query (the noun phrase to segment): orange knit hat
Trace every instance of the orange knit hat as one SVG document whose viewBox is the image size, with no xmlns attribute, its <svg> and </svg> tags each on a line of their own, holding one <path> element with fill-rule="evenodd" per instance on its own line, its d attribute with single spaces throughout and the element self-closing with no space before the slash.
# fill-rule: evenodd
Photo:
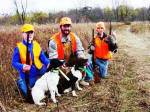
<svg viewBox="0 0 150 112">
<path fill-rule="evenodd" d="M 104 22 L 98 22 L 96 25 L 96 29 L 101 28 L 103 28 L 105 31 L 105 27 Z"/>
</svg>

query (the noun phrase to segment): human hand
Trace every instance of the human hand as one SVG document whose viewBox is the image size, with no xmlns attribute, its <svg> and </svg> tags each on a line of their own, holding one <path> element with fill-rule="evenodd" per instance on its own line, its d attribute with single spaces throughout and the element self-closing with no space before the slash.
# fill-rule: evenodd
<svg viewBox="0 0 150 112">
<path fill-rule="evenodd" d="M 66 73 L 68 68 L 66 65 L 63 65 L 59 68 L 65 73 Z"/>
<path fill-rule="evenodd" d="M 108 44 L 115 44 L 116 42 L 115 38 L 113 37 L 115 36 L 109 35 L 107 36 L 109 37 L 103 40 Z"/>
<path fill-rule="evenodd" d="M 60 68 L 64 70 L 68 69 L 67 68 L 67 66 L 65 64 L 60 67 Z"/>
<path fill-rule="evenodd" d="M 29 66 L 31 65 L 23 64 L 23 70 L 28 71 L 30 71 L 31 67 Z"/>
<path fill-rule="evenodd" d="M 95 49 L 96 48 L 92 45 L 90 48 L 90 50 L 94 51 Z"/>
<path fill-rule="evenodd" d="M 50 65 L 50 62 L 47 66 L 48 69 Z"/>
</svg>

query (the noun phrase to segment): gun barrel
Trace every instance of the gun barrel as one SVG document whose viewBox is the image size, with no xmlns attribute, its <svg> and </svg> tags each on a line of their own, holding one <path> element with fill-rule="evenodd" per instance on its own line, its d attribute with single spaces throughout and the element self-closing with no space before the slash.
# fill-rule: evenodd
<svg viewBox="0 0 150 112">
<path fill-rule="evenodd" d="M 94 56 L 95 52 L 93 50 L 92 57 L 93 69 L 94 71 L 95 65 L 95 59 L 94 61 L 95 58 L 95 54 Z M 94 47 L 95 45 L 94 33 L 94 29 L 92 29 L 92 33 L 93 43 Z"/>
<path fill-rule="evenodd" d="M 112 28 L 111 21 L 110 19 L 110 25 L 109 34 L 110 36 L 112 32 Z"/>
<path fill-rule="evenodd" d="M 29 85 L 29 71 L 26 71 L 25 74 L 25 80 L 27 89 L 27 93 L 28 101 L 31 101 L 31 93 Z M 30 65 L 30 61 L 28 48 L 29 40 L 29 33 L 27 33 L 27 45 L 26 58 L 26 64 Z"/>
</svg>

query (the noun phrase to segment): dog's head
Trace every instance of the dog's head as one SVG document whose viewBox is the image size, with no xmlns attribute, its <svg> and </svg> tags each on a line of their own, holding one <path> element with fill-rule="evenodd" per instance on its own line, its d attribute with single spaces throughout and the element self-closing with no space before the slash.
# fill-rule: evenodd
<svg viewBox="0 0 150 112">
<path fill-rule="evenodd" d="M 71 53 L 70 57 L 65 64 L 67 67 L 74 67 L 75 65 L 75 68 L 80 67 L 84 67 L 87 63 L 88 59 L 85 59 L 81 57 L 78 57 L 76 51 L 75 53 Z"/>
<path fill-rule="evenodd" d="M 67 62 L 66 65 L 66 66 L 71 67 L 73 67 L 74 66 L 76 70 L 80 67 L 83 67 L 88 64 L 88 62 L 87 64 L 88 59 L 80 58 L 73 58 Z"/>
<path fill-rule="evenodd" d="M 82 68 L 87 65 L 88 65 L 88 59 L 81 58 L 77 58 L 77 59 L 75 63 L 75 70 L 81 70 L 78 68 Z"/>
<path fill-rule="evenodd" d="M 68 67 L 73 67 L 75 65 L 76 61 L 78 58 L 77 59 L 77 54 L 75 53 L 71 53 L 71 54 L 69 58 L 66 62 L 65 65 Z"/>
<path fill-rule="evenodd" d="M 51 59 L 50 61 L 50 65 L 48 69 L 47 70 L 47 71 L 51 71 L 52 70 L 57 69 L 64 64 L 64 60 L 55 59 Z"/>
</svg>

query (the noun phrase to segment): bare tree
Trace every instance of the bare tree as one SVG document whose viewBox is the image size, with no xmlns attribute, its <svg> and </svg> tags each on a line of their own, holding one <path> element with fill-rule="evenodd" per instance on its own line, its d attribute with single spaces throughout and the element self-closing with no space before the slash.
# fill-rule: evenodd
<svg viewBox="0 0 150 112">
<path fill-rule="evenodd" d="M 74 0 L 74 5 L 77 8 L 75 9 L 76 17 L 75 17 L 75 20 L 77 24 L 78 22 L 81 22 L 82 19 L 85 17 L 86 20 L 87 20 L 87 17 L 84 15 L 85 14 L 85 10 L 84 10 L 87 7 L 88 0 Z M 84 11 L 83 10 L 84 10 Z M 84 14 L 83 14 L 84 13 Z"/>
<path fill-rule="evenodd" d="M 24 24 L 25 22 L 26 13 L 27 5 L 27 0 L 24 0 L 25 1 L 25 5 L 23 2 L 23 0 L 20 0 L 19 1 L 18 3 L 17 0 L 13 0 L 16 10 L 16 14 L 18 18 L 19 22 L 19 24 Z"/>
<path fill-rule="evenodd" d="M 119 19 L 118 11 L 119 12 L 120 1 L 114 0 L 112 0 L 112 8 L 114 11 L 114 16 L 116 21 L 120 20 Z"/>
</svg>

